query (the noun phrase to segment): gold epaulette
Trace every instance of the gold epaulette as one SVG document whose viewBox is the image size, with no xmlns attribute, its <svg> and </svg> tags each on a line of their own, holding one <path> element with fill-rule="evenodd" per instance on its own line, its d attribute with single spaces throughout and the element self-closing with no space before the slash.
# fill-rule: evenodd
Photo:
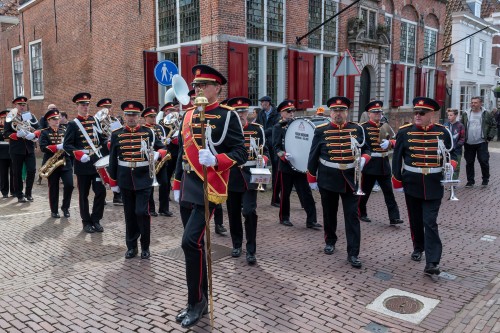
<svg viewBox="0 0 500 333">
<path fill-rule="evenodd" d="M 261 124 L 254 122 L 249 123 L 252 125 L 255 125 L 259 127 L 263 127 Z"/>
<path fill-rule="evenodd" d="M 404 129 L 405 128 L 413 125 L 413 123 L 408 123 L 410 124 L 406 124 L 399 127 L 399 129 Z"/>
<path fill-rule="evenodd" d="M 317 126 L 316 127 L 316 128 L 320 128 L 328 125 L 330 123 L 323 123 Z"/>
<path fill-rule="evenodd" d="M 367 120 L 366 122 L 360 123 L 359 124 L 360 126 L 365 124 L 369 122 Z"/>
<path fill-rule="evenodd" d="M 230 111 L 234 111 L 236 109 L 229 106 L 225 105 L 220 105 L 219 103 L 219 107 L 226 109 Z"/>
<path fill-rule="evenodd" d="M 439 123 L 434 123 L 434 125 L 438 126 L 445 127 L 443 124 Z"/>
</svg>

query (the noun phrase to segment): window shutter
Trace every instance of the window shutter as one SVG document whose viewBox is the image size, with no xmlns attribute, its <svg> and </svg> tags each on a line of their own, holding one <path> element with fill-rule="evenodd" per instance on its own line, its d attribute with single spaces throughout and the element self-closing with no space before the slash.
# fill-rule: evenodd
<svg viewBox="0 0 500 333">
<path fill-rule="evenodd" d="M 313 107 L 314 97 L 314 55 L 310 53 L 298 52 L 295 85 L 296 90 L 295 94 L 296 98 L 296 107 L 299 109 L 305 109 Z"/>
<path fill-rule="evenodd" d="M 154 73 L 154 68 L 158 62 L 157 53 L 153 52 L 143 51 L 144 78 L 145 92 L 145 100 L 146 106 L 153 106 L 158 107 L 159 100 L 158 95 L 158 84 L 155 78 Z"/>
<path fill-rule="evenodd" d="M 228 97 L 230 98 L 240 96 L 248 96 L 248 44 L 244 44 L 232 42 L 228 42 Z"/>
<path fill-rule="evenodd" d="M 182 76 L 189 85 L 194 80 L 194 76 L 192 73 L 192 69 L 198 62 L 198 46 L 193 45 L 191 46 L 185 46 L 181 47 L 181 67 L 179 70 Z"/>
<path fill-rule="evenodd" d="M 442 70 L 436 70 L 436 84 L 435 99 L 441 107 L 444 105 L 446 98 L 446 71 Z"/>
<path fill-rule="evenodd" d="M 426 96 L 427 92 L 427 81 L 426 83 L 427 77 L 427 69 L 421 68 L 416 68 L 415 73 L 415 96 Z"/>
<path fill-rule="evenodd" d="M 299 52 L 295 50 L 290 50 L 289 48 L 288 53 L 288 60 L 287 58 L 288 66 L 288 96 L 284 97 L 287 99 L 296 100 L 296 93 L 295 89 L 296 81 L 296 63 L 298 55 Z M 278 103 L 280 102 L 279 100 Z"/>
<path fill-rule="evenodd" d="M 344 96 L 348 98 L 353 102 L 354 100 L 355 80 L 355 76 L 347 76 L 347 93 L 344 93 L 344 80 L 345 76 L 339 76 L 338 79 L 338 86 L 339 96 Z"/>
<path fill-rule="evenodd" d="M 404 77 L 405 65 L 395 64 L 392 67 L 392 106 L 397 107 L 402 106 L 404 102 Z"/>
</svg>

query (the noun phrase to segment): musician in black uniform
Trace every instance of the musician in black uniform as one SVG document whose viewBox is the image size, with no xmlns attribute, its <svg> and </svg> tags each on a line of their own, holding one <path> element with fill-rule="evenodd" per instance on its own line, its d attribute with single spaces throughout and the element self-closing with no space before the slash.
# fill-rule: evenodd
<svg viewBox="0 0 500 333">
<path fill-rule="evenodd" d="M 79 197 L 79 207 L 84 231 L 88 233 L 99 232 L 103 232 L 103 228 L 100 223 L 103 215 L 106 191 L 103 181 L 98 173 L 94 164 L 100 157 L 107 154 L 107 142 L 98 123 L 93 116 L 89 116 L 89 105 L 91 97 L 89 93 L 82 92 L 75 95 L 72 100 L 76 104 L 77 110 L 77 117 L 68 123 L 63 143 L 63 149 L 74 158 L 74 173 L 77 177 L 77 182 Z M 88 197 L 91 186 L 94 193 L 94 199 L 91 213 L 90 214 Z"/>
<path fill-rule="evenodd" d="M 28 201 L 33 202 L 32 189 L 34 183 L 36 170 L 36 160 L 34 151 L 35 147 L 35 142 L 38 138 L 40 131 L 34 131 L 40 127 L 36 117 L 29 112 L 27 106 L 27 98 L 23 96 L 19 96 L 11 102 L 17 107 L 17 115 L 10 121 L 5 123 L 4 132 L 4 138 L 9 138 L 9 151 L 12 162 L 14 190 L 19 202 L 24 203 Z M 25 191 L 23 194 L 23 185 L 22 174 L 23 164 L 26 164 L 27 177 L 25 183 Z"/>
<path fill-rule="evenodd" d="M 125 115 L 125 127 L 113 131 L 111 141 L 109 164 L 110 185 L 114 192 L 121 191 L 123 200 L 126 229 L 126 239 L 127 251 L 124 257 L 128 259 L 135 257 L 138 252 L 137 242 L 140 237 L 141 249 L 141 258 L 146 259 L 150 257 L 149 247 L 150 243 L 150 224 L 151 220 L 148 207 L 149 199 L 152 191 L 154 168 L 154 162 L 166 154 L 163 143 L 156 139 L 154 131 L 150 128 L 142 126 L 138 123 L 140 115 L 144 108 L 142 104 L 136 101 L 127 101 L 120 105 Z M 151 156 L 146 149 L 152 148 Z"/>
<path fill-rule="evenodd" d="M 67 153 L 63 152 L 58 160 L 65 160 L 64 165 L 59 166 L 48 176 L 49 196 L 49 202 L 51 210 L 51 216 L 54 218 L 61 218 L 58 212 L 59 196 L 59 184 L 62 179 L 63 185 L 63 199 L 61 209 L 65 218 L 70 217 L 69 209 L 73 190 L 73 174 L 72 161 Z M 55 109 L 48 110 L 44 117 L 49 126 L 41 131 L 39 144 L 41 150 L 44 154 L 42 165 L 45 165 L 46 161 L 63 148 L 63 140 L 65 132 L 65 128 L 59 126 L 59 111 Z"/>
<path fill-rule="evenodd" d="M 13 172 L 9 150 L 9 142 L 4 139 L 4 131 L 5 119 L 10 110 L 4 110 L 0 112 L 0 190 L 4 198 L 9 198 L 9 189 L 11 195 L 14 195 Z"/>
<path fill-rule="evenodd" d="M 289 161 L 294 158 L 299 158 L 299 156 L 293 156 L 285 151 L 284 142 L 285 137 L 289 122 L 292 120 L 295 108 L 292 100 L 285 100 L 279 104 L 277 110 L 281 114 L 282 120 L 274 126 L 273 133 L 273 143 L 274 151 L 277 155 L 279 159 L 278 166 L 278 176 L 281 183 L 280 206 L 279 219 L 280 217 L 280 223 L 286 226 L 294 226 L 290 220 L 290 195 L 294 185 L 307 216 L 306 221 L 307 228 L 320 229 L 321 225 L 317 221 L 317 214 L 315 202 L 305 174 L 294 170 Z"/>
<path fill-rule="evenodd" d="M 243 165 L 247 159 L 247 151 L 244 145 L 244 139 L 240 122 L 237 115 L 228 107 L 219 106 L 217 99 L 222 87 L 227 81 L 221 73 L 206 65 L 197 65 L 193 67 L 194 80 L 192 84 L 198 97 L 202 89 L 209 103 L 206 107 L 205 112 L 206 121 L 211 123 L 207 128 L 207 135 L 209 143 L 207 149 L 201 149 L 202 145 L 200 113 L 196 108 L 188 109 L 183 117 L 179 139 L 179 152 L 174 183 L 174 197 L 176 201 L 180 201 L 185 208 L 181 216 L 184 227 L 182 246 L 185 255 L 187 284 L 188 288 L 188 306 L 177 315 L 176 320 L 180 322 L 183 327 L 189 327 L 197 323 L 207 308 L 207 298 L 208 288 L 205 251 L 204 247 L 205 219 L 203 180 L 203 165 L 207 166 L 208 196 L 212 213 L 215 205 L 226 201 L 230 168 L 235 165 Z M 191 206 L 191 215 L 186 214 L 187 207 Z"/>
<path fill-rule="evenodd" d="M 361 126 L 353 122 L 348 121 L 348 109 L 352 101 L 345 97 L 332 97 L 327 101 L 327 105 L 330 109 L 331 122 L 317 126 L 315 131 L 308 162 L 308 180 L 312 189 L 319 189 L 323 210 L 325 241 L 324 253 L 330 255 L 334 252 L 337 239 L 336 231 L 337 227 L 337 217 L 339 196 L 342 200 L 347 242 L 347 258 L 352 267 L 359 268 L 363 265 L 358 258 L 360 249 L 360 223 L 357 209 L 358 197 L 355 193 L 358 186 L 355 182 L 355 175 L 356 163 L 358 163 L 358 168 L 362 170 L 364 165 L 370 159 L 368 146 L 364 144 L 364 132 Z M 358 158 L 354 155 L 353 149 L 360 150 Z"/>
<path fill-rule="evenodd" d="M 457 164 L 456 159 L 456 153 L 452 150 L 453 146 L 451 133 L 444 125 L 432 123 L 433 111 L 441 110 L 439 105 L 434 99 L 423 97 L 417 97 L 413 100 L 414 110 L 414 122 L 403 126 L 399 129 L 394 150 L 392 169 L 393 175 L 392 179 L 393 187 L 400 191 L 404 190 L 414 250 L 410 258 L 415 261 L 421 261 L 423 252 L 425 251 L 426 264 L 424 272 L 428 274 L 440 275 L 439 265 L 442 253 L 442 245 L 438 230 L 437 219 L 444 191 L 441 182 L 443 178 L 443 168 L 447 162 L 451 165 L 452 173 Z M 443 161 L 442 155 L 438 150 L 438 140 L 444 142 L 445 147 L 450 150 L 450 162 Z"/>
<path fill-rule="evenodd" d="M 395 199 L 391 182 L 391 176 L 392 174 L 389 161 L 389 151 L 395 142 L 388 137 L 380 138 L 381 126 L 389 126 L 388 124 L 384 125 L 380 122 L 383 111 L 383 102 L 379 100 L 375 100 L 366 105 L 365 110 L 369 116 L 369 121 L 361 124 L 365 132 L 366 143 L 371 151 L 371 161 L 364 166 L 362 174 L 362 191 L 366 194 L 359 197 L 359 208 L 360 220 L 366 222 L 372 222 L 368 216 L 367 211 L 367 203 L 375 183 L 378 182 L 382 190 L 389 215 L 390 225 L 402 224 L 403 222 L 400 218 L 399 208 Z M 385 127 L 381 132 L 385 134 Z"/>
<path fill-rule="evenodd" d="M 251 173 L 250 168 L 264 168 L 267 163 L 268 155 L 265 139 L 265 135 L 262 125 L 255 123 L 250 123 L 247 121 L 248 109 L 251 104 L 251 100 L 244 97 L 236 97 L 228 100 L 227 105 L 235 109 L 239 116 L 242 124 L 245 141 L 245 145 L 248 150 L 248 158 L 246 162 L 243 166 L 234 166 L 231 168 L 228 187 L 228 193 L 227 208 L 230 230 L 233 246 L 232 257 L 240 257 L 242 252 L 243 231 L 242 224 L 242 213 L 244 218 L 246 241 L 246 259 L 249 264 L 255 264 L 257 222 L 258 218 L 256 211 L 257 205 L 257 190 L 258 184 L 250 182 L 251 178 Z"/>
</svg>

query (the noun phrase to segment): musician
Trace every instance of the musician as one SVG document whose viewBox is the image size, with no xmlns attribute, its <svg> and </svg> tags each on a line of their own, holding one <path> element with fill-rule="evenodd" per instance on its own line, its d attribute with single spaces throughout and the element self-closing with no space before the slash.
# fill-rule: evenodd
<svg viewBox="0 0 500 333">
<path fill-rule="evenodd" d="M 280 122 L 275 125 L 273 131 L 273 149 L 279 159 L 278 166 L 278 177 L 281 184 L 281 196 L 279 217 L 280 223 L 286 226 L 294 226 L 290 219 L 290 194 L 294 185 L 297 193 L 307 215 L 306 222 L 306 227 L 318 230 L 321 229 L 321 225 L 317 222 L 317 214 L 315 202 L 305 174 L 294 170 L 290 163 L 293 158 L 299 158 L 299 156 L 293 156 L 285 151 L 284 140 L 289 123 L 293 120 L 293 116 L 295 111 L 295 107 L 292 100 L 285 100 L 279 104 L 277 109 L 282 118 Z"/>
<path fill-rule="evenodd" d="M 452 137 L 448 129 L 440 124 L 432 123 L 433 111 L 441 110 L 439 105 L 434 99 L 423 97 L 417 97 L 413 100 L 414 110 L 414 122 L 400 127 L 396 139 L 396 144 L 394 149 L 392 169 L 393 175 L 392 179 L 393 187 L 400 192 L 404 190 L 409 219 L 414 252 L 410 255 L 413 261 L 421 261 L 424 250 L 425 252 L 426 265 L 424 269 L 425 274 L 440 274 L 439 265 L 442 253 L 442 245 L 438 231 L 437 218 L 443 195 L 443 188 L 441 184 L 443 167 L 447 161 L 442 161 L 442 156 L 438 149 L 438 140 L 442 140 L 448 150 L 453 148 Z M 457 165 L 455 152 L 451 150 L 450 155 L 451 159 L 449 162 L 453 170 Z"/>
<path fill-rule="evenodd" d="M 4 131 L 5 119 L 10 110 L 4 110 L 0 112 L 0 190 L 4 198 L 9 198 L 9 189 L 12 196 L 13 196 L 15 192 L 14 190 L 13 177 L 13 171 L 11 162 L 11 158 L 9 152 L 9 142 L 4 139 Z"/>
<path fill-rule="evenodd" d="M 362 191 L 366 194 L 359 197 L 359 208 L 360 220 L 366 222 L 372 222 L 367 213 L 367 203 L 373 187 L 377 181 L 382 190 L 388 211 L 390 226 L 404 223 L 400 218 L 399 208 L 395 199 L 391 182 L 391 170 L 389 160 L 389 149 L 392 149 L 395 142 L 388 137 L 380 138 L 381 128 L 383 126 L 382 132 L 383 134 L 388 124 L 384 125 L 380 122 L 383 112 L 383 101 L 376 100 L 369 103 L 365 106 L 365 110 L 368 114 L 370 120 L 361 124 L 365 132 L 365 139 L 371 153 L 371 161 L 364 166 L 362 174 Z"/>
<path fill-rule="evenodd" d="M 77 177 L 80 215 L 82 219 L 83 231 L 87 233 L 102 232 L 104 230 L 100 223 L 103 216 L 104 206 L 106 194 L 106 188 L 95 167 L 94 163 L 103 156 L 107 154 L 107 140 L 103 135 L 99 124 L 94 117 L 89 115 L 89 104 L 92 96 L 84 91 L 75 95 L 72 100 L 76 104 L 77 112 L 77 117 L 68 123 L 63 143 L 63 149 L 74 158 L 74 173 Z M 91 186 L 94 193 L 94 199 L 92 207 L 92 211 L 90 214 L 88 197 Z"/>
<path fill-rule="evenodd" d="M 264 168 L 267 163 L 268 158 L 268 154 L 265 142 L 265 135 L 262 125 L 255 123 L 250 123 L 247 121 L 248 109 L 251 104 L 251 100 L 244 97 L 236 97 L 228 100 L 227 105 L 235 109 L 240 119 L 243 129 L 245 141 L 245 147 L 247 147 L 248 155 L 246 163 L 242 166 L 233 166 L 230 171 L 228 190 L 227 210 L 228 214 L 231 238 L 233 244 L 232 257 L 240 257 L 242 252 L 243 231 L 242 224 L 242 213 L 244 218 L 246 241 L 246 260 L 248 264 L 252 265 L 256 263 L 256 241 L 257 223 L 258 217 L 256 212 L 257 204 L 257 190 L 258 184 L 254 183 L 250 183 L 251 175 L 250 169 L 255 167 Z M 262 153 L 260 161 L 256 158 Z"/>
<path fill-rule="evenodd" d="M 245 164 L 247 156 L 241 125 L 237 116 L 229 107 L 220 107 L 217 100 L 223 86 L 228 81 L 218 71 L 207 65 L 195 65 L 192 70 L 194 75 L 193 87 L 198 97 L 202 90 L 209 103 L 206 107 L 205 117 L 210 123 L 207 135 L 209 142 L 207 149 L 201 149 L 203 140 L 201 132 L 200 112 L 195 108 L 188 109 L 184 115 L 179 136 L 179 152 L 174 183 L 174 197 L 184 208 L 181 212 L 181 217 L 184 227 L 182 246 L 185 256 L 188 293 L 188 306 L 176 316 L 176 320 L 181 323 L 182 327 L 189 327 L 197 323 L 207 308 L 207 297 L 208 289 L 206 261 L 203 236 L 205 232 L 205 214 L 203 180 L 203 165 L 207 167 L 209 209 L 213 212 L 215 204 L 221 203 L 227 199 L 228 191 L 229 170 L 232 166 Z M 190 215 L 186 214 L 190 206 L 191 210 Z"/>
<path fill-rule="evenodd" d="M 49 196 L 49 202 L 51 210 L 51 216 L 54 218 L 61 218 L 58 212 L 59 196 L 59 184 L 62 179 L 63 185 L 63 199 L 61 209 L 66 218 L 70 217 L 69 209 L 71 200 L 72 193 L 74 188 L 73 181 L 72 162 L 69 155 L 63 152 L 59 160 L 65 160 L 64 164 L 58 167 L 48 176 Z M 44 117 L 49 126 L 41 131 L 39 144 L 41 150 L 44 154 L 42 165 L 46 165 L 47 161 L 59 151 L 63 149 L 63 142 L 65 128 L 59 125 L 60 114 L 57 109 L 52 109 L 47 111 Z"/>
<path fill-rule="evenodd" d="M 169 162 L 165 162 L 165 164 L 161 168 L 156 176 L 159 184 L 159 212 L 163 215 L 165 215 L 165 207 L 169 206 L 170 181 L 167 176 L 167 166 Z M 149 128 L 155 135 L 155 140 L 161 142 L 163 145 L 166 137 L 165 129 L 161 126 L 156 124 L 157 108 L 153 107 L 149 107 L 143 110 L 141 115 L 145 120 L 144 127 Z M 149 202 L 149 214 L 152 216 L 158 216 L 158 213 L 156 212 L 154 198 L 154 187 L 152 187 Z"/>
<path fill-rule="evenodd" d="M 330 111 L 330 122 L 316 127 L 309 156 L 307 176 L 311 189 L 319 189 L 323 210 L 325 241 L 324 253 L 328 255 L 333 254 L 337 240 L 336 230 L 339 196 L 342 200 L 347 243 L 347 259 L 353 268 L 360 268 L 363 263 L 358 259 L 360 248 L 360 225 L 357 208 L 358 197 L 355 193 L 359 184 L 355 184 L 355 174 L 357 165 L 359 175 L 365 163 L 370 159 L 368 147 L 364 143 L 364 133 L 362 127 L 355 123 L 347 121 L 348 117 L 348 109 L 352 103 L 347 97 L 335 96 L 326 101 Z M 359 149 L 359 156 L 357 161 L 354 149 Z"/>
<path fill-rule="evenodd" d="M 120 106 L 125 115 L 125 127 L 113 131 L 111 141 L 109 164 L 109 177 L 113 192 L 121 191 L 124 204 L 124 211 L 126 227 L 126 239 L 127 251 L 124 258 L 131 259 L 138 254 L 137 242 L 140 237 L 141 249 L 141 259 L 148 259 L 150 255 L 150 226 L 151 218 L 149 213 L 148 204 L 151 195 L 154 176 L 154 162 L 160 158 L 164 158 L 166 154 L 163 143 L 156 139 L 154 130 L 138 123 L 140 115 L 144 108 L 140 102 L 134 101 L 126 101 Z M 151 155 L 147 150 L 151 148 Z"/>
<path fill-rule="evenodd" d="M 99 108 L 104 108 L 108 109 L 108 114 L 112 122 L 117 121 L 119 121 L 122 125 L 124 124 L 124 120 L 122 116 L 118 115 L 116 116 L 113 112 L 112 98 L 104 98 L 100 100 L 99 101 L 96 105 Z"/>
<path fill-rule="evenodd" d="M 36 160 L 34 151 L 36 142 L 40 132 L 35 130 L 39 128 L 38 122 L 35 116 L 28 111 L 27 102 L 27 97 L 23 96 L 19 96 L 12 101 L 17 109 L 17 113 L 12 120 L 5 123 L 4 132 L 4 138 L 9 139 L 9 151 L 12 162 L 14 190 L 19 202 L 24 203 L 29 201 L 33 202 L 32 189 L 34 183 L 36 170 Z M 23 194 L 23 187 L 22 172 L 24 163 L 26 167 L 27 174 L 25 184 L 25 191 Z"/>
</svg>

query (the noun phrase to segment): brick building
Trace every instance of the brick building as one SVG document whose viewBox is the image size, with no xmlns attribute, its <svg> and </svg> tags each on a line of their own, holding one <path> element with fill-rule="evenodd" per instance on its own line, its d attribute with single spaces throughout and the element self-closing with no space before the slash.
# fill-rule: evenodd
<svg viewBox="0 0 500 333">
<path fill-rule="evenodd" d="M 22 0 L 19 4 L 19 23 L 2 28 L 0 36 L 0 102 L 9 107 L 15 89 L 29 97 L 31 110 L 40 115 L 49 103 L 55 103 L 63 110 L 73 110 L 70 100 L 76 91 L 88 90 L 96 100 L 107 95 L 117 103 L 126 99 L 138 99 L 149 105 L 161 104 L 166 87 L 158 86 L 153 76 L 153 68 L 158 60 L 169 59 L 177 63 L 181 73 L 189 83 L 191 79 L 190 67 L 199 62 L 211 64 L 228 77 L 229 83 L 222 96 L 248 95 L 256 106 L 258 97 L 269 94 L 276 104 L 285 98 L 293 98 L 300 109 L 311 109 L 324 104 L 329 96 L 344 93 L 343 77 L 333 78 L 332 74 L 344 50 L 349 49 L 361 72 L 360 76 L 348 77 L 346 95 L 353 100 L 353 119 L 357 120 L 365 104 L 372 98 L 383 99 L 395 126 L 411 118 L 410 107 L 413 96 L 428 95 L 444 104 L 446 79 L 439 54 L 420 62 L 422 58 L 443 47 L 446 0 L 366 0 L 362 1 L 324 0 L 271 0 L 223 1 L 201 0 L 184 1 L 168 0 L 89 0 L 83 7 L 81 1 Z M 317 30 L 303 38 L 312 29 L 351 4 L 352 6 Z"/>
</svg>

